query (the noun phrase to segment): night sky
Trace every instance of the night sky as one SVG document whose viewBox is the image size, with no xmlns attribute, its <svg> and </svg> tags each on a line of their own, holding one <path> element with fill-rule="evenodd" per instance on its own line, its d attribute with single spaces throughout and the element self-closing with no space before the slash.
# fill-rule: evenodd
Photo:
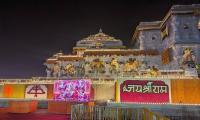
<svg viewBox="0 0 200 120">
<path fill-rule="evenodd" d="M 98 32 L 99 28 L 102 28 L 104 33 L 108 34 L 122 40 L 126 46 L 129 43 L 133 33 L 138 23 L 142 21 L 153 21 L 162 20 L 170 8 L 174 4 L 186 4 L 199 3 L 199 0 L 131 0 L 134 2 L 116 2 L 118 1 L 111 2 L 100 0 L 90 2 L 86 0 L 80 0 L 81 2 L 76 1 L 72 2 L 66 2 L 67 0 L 52 2 L 48 1 L 44 2 L 41 0 L 26 0 L 26 2 L 21 1 L 15 2 L 9 1 L 6 3 L 0 3 L 0 78 L 26 78 L 36 76 L 45 76 L 45 67 L 43 64 L 47 58 L 52 56 L 53 54 L 62 50 L 66 54 L 70 53 L 73 47 L 77 41 L 91 34 L 94 34 Z"/>
</svg>

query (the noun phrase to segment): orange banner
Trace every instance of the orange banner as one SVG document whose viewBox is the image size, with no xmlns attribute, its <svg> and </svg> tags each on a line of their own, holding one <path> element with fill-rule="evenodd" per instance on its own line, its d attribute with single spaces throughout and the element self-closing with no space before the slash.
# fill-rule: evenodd
<svg viewBox="0 0 200 120">
<path fill-rule="evenodd" d="M 181 103 L 196 104 L 200 104 L 200 80 L 198 79 L 185 79 L 181 80 L 175 79 L 177 80 L 173 79 L 175 80 L 171 80 L 171 91 L 172 103 Z"/>
</svg>

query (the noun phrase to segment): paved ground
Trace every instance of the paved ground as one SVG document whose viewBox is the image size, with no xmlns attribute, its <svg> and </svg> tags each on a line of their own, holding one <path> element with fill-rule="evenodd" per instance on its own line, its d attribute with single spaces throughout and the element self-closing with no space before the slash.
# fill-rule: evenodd
<svg viewBox="0 0 200 120">
<path fill-rule="evenodd" d="M 8 113 L 4 110 L 1 107 L 0 109 L 0 120 L 70 120 L 70 115 L 56 114 L 54 114 L 48 113 L 46 109 L 41 110 L 37 110 L 37 111 L 33 113 L 21 114 Z"/>
</svg>

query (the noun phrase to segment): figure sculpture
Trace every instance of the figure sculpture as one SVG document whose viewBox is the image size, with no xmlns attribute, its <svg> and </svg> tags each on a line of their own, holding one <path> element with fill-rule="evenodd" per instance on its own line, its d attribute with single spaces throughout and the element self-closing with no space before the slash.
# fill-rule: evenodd
<svg viewBox="0 0 200 120">
<path fill-rule="evenodd" d="M 183 52 L 183 62 L 182 62 L 185 68 L 195 68 L 195 56 L 191 48 L 185 48 Z"/>
<path fill-rule="evenodd" d="M 112 58 L 110 65 L 110 72 L 113 73 L 118 73 L 119 71 L 119 64 L 117 60 L 118 59 Z"/>
</svg>

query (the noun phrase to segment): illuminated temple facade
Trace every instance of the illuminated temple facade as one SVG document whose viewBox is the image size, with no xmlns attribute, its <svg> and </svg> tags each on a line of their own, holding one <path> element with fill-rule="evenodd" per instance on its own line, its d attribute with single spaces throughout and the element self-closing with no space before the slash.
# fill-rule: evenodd
<svg viewBox="0 0 200 120">
<path fill-rule="evenodd" d="M 52 102 L 66 101 L 74 104 L 74 102 L 104 102 L 108 103 L 107 105 L 131 106 L 131 102 L 135 108 L 135 104 L 145 104 L 143 107 L 148 107 L 146 104 L 156 105 L 156 110 L 159 110 L 157 104 L 161 104 L 160 110 L 169 106 L 163 106 L 162 104 L 172 105 L 189 104 L 198 104 L 198 110 L 200 103 L 200 50 L 200 5 L 173 5 L 163 20 L 150 22 L 140 22 L 133 34 L 129 47 L 126 47 L 120 39 L 113 37 L 100 29 L 96 34 L 89 35 L 82 39 L 77 41 L 70 54 L 65 54 L 61 51 L 53 55 L 45 60 L 44 64 L 46 68 L 46 76 L 42 77 L 34 77 L 26 79 L 0 79 L 0 99 L 6 101 L 0 102 L 0 107 L 10 100 L 6 98 L 13 99 L 39 100 L 42 105 L 48 102 L 57 107 L 57 105 Z M 179 110 L 168 112 L 170 109 L 165 113 L 176 116 Z M 59 104 L 61 108 L 53 109 L 53 107 L 47 107 L 57 112 L 66 105 Z M 70 110 L 64 108 L 69 115 Z M 196 113 L 200 113 L 199 111 L 193 111 Z M 186 109 L 184 105 L 183 109 Z"/>
<path fill-rule="evenodd" d="M 146 70 L 149 66 L 147 65 L 155 65 L 156 68 L 162 65 L 155 63 L 160 60 L 159 52 L 155 49 L 148 50 L 134 49 L 127 49 L 123 44 L 121 40 L 117 39 L 106 34 L 100 29 L 98 33 L 87 37 L 77 42 L 76 46 L 73 49 L 73 55 L 65 55 L 62 53 L 57 53 L 52 57 L 48 59 L 45 64 L 47 67 L 46 72 L 47 70 L 47 77 L 79 77 L 100 78 L 98 77 L 107 78 L 112 78 L 122 76 L 136 76 L 140 75 L 142 70 Z"/>
<path fill-rule="evenodd" d="M 60 52 L 47 59 L 45 63 L 46 69 L 47 77 L 59 77 L 63 78 L 78 77 L 101 78 L 132 77 L 165 77 L 167 74 L 167 77 L 198 77 L 200 58 L 200 12 L 200 5 L 174 5 L 167 14 L 162 21 L 144 22 L 140 22 L 135 31 L 132 38 L 131 43 L 131 47 L 127 48 L 123 45 L 122 41 L 106 34 L 100 29 L 97 34 L 91 35 L 78 41 L 77 42 L 75 47 L 73 47 L 73 55 L 66 55 Z"/>
</svg>

